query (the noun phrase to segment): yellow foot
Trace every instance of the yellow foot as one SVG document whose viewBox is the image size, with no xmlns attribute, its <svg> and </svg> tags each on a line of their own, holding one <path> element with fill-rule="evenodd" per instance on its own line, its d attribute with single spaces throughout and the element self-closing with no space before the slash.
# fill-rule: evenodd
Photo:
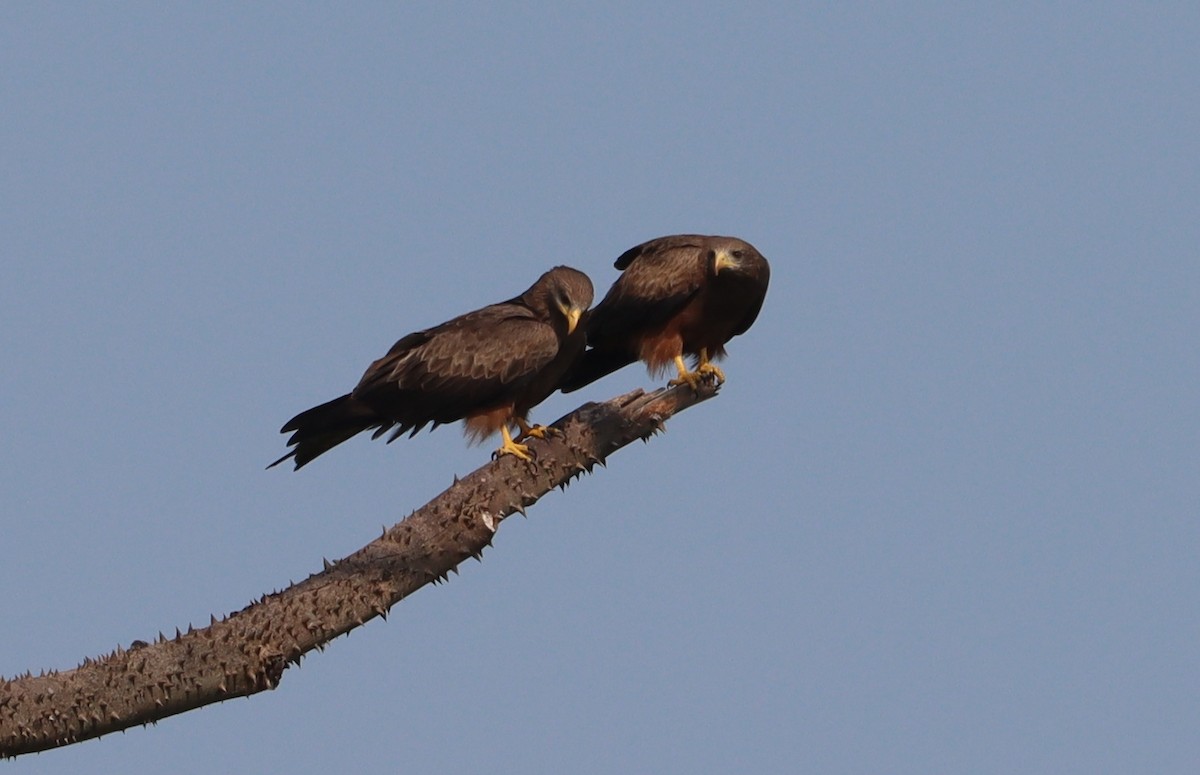
<svg viewBox="0 0 1200 775">
<path fill-rule="evenodd" d="M 710 379 L 719 387 L 725 380 L 725 376 L 722 370 L 707 359 L 707 350 L 702 349 L 700 354 L 699 363 L 695 371 L 689 370 L 681 355 L 674 358 L 679 377 L 668 382 L 669 386 L 688 385 L 694 390 L 698 390 L 700 383 Z"/>
<path fill-rule="evenodd" d="M 723 384 L 725 380 L 725 376 L 722 370 L 711 362 L 704 361 L 697 367 L 697 371 L 702 378 L 711 376 L 717 385 Z"/>
<path fill-rule="evenodd" d="M 699 372 L 681 371 L 678 377 L 669 381 L 668 385 L 672 387 L 686 384 L 691 387 L 694 391 L 698 389 L 703 377 Z"/>
<path fill-rule="evenodd" d="M 669 381 L 668 385 L 672 387 L 685 384 L 689 385 L 695 392 L 698 389 L 702 376 L 699 371 L 690 371 L 687 367 L 682 355 L 676 355 L 674 360 L 678 373 L 678 377 Z"/>
<path fill-rule="evenodd" d="M 500 456 L 507 455 L 512 455 L 526 461 L 533 461 L 533 457 L 528 447 L 513 440 L 506 426 L 502 426 L 501 431 L 503 442 L 502 446 L 493 454 L 493 458 L 497 460 Z"/>
<path fill-rule="evenodd" d="M 531 425 L 522 418 L 517 418 L 516 421 L 520 430 L 518 437 L 519 440 L 530 438 L 544 439 L 550 436 L 561 436 L 563 432 L 558 429 L 541 425 Z"/>
</svg>

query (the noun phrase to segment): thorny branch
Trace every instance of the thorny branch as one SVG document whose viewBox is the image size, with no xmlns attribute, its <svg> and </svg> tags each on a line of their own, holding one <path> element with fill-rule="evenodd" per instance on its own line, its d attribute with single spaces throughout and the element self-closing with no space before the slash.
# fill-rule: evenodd
<svg viewBox="0 0 1200 775">
<path fill-rule="evenodd" d="M 479 558 L 504 518 L 529 506 L 556 486 L 562 487 L 627 443 L 652 436 L 668 417 L 716 394 L 718 387 L 706 382 L 695 391 L 686 386 L 666 388 L 647 394 L 640 390 L 604 402 L 586 404 L 553 424 L 562 433 L 530 442 L 537 458 L 532 464 L 507 455 L 484 465 L 358 551 L 305 579 L 202 628 L 131 645 L 99 658 L 85 660 L 76 669 L 0 679 L 0 758 L 50 749 L 151 722 L 212 703 L 277 687 L 287 668 L 298 663 L 305 654 L 377 616 L 385 616 L 393 605 L 427 583 L 443 580 L 467 558 Z"/>
</svg>

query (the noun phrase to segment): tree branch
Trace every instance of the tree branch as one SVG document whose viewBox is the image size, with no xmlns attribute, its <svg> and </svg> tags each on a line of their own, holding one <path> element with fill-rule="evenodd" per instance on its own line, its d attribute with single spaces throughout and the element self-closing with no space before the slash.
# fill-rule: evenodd
<svg viewBox="0 0 1200 775">
<path fill-rule="evenodd" d="M 686 386 L 666 388 L 647 394 L 640 390 L 601 403 L 587 403 L 552 425 L 562 433 L 529 442 L 537 457 L 533 464 L 505 455 L 476 470 L 363 548 L 310 577 L 209 625 L 148 644 L 141 641 L 67 671 L 0 679 L 0 758 L 45 750 L 148 723 L 212 703 L 276 688 L 286 670 L 304 655 L 377 616 L 385 616 L 394 604 L 429 582 L 442 581 L 466 559 L 480 556 L 504 518 L 529 506 L 554 487 L 561 486 L 636 439 L 649 439 L 671 415 L 716 395 L 717 387 L 706 381 L 697 392 Z"/>
</svg>

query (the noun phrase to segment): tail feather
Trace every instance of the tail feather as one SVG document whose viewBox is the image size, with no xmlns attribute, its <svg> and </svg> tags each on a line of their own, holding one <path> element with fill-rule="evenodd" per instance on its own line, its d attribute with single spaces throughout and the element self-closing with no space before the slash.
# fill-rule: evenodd
<svg viewBox="0 0 1200 775">
<path fill-rule="evenodd" d="M 281 433 L 293 432 L 287 444 L 294 448 L 267 467 L 273 467 L 289 459 L 293 459 L 297 470 L 318 456 L 359 433 L 380 424 L 381 419 L 371 408 L 347 394 L 300 413 L 287 422 L 281 429 Z"/>
<path fill-rule="evenodd" d="M 560 388 L 563 393 L 573 392 L 635 361 L 635 357 L 626 353 L 589 349 L 580 357 L 560 383 Z"/>
</svg>

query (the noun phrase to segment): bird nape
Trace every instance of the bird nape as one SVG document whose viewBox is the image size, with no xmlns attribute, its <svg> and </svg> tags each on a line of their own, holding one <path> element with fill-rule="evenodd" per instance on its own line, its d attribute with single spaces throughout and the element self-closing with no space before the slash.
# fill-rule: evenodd
<svg viewBox="0 0 1200 775">
<path fill-rule="evenodd" d="M 593 286 L 585 273 L 560 265 L 543 274 L 527 291 L 512 299 L 464 314 L 435 327 L 412 333 L 397 341 L 386 355 L 372 363 L 352 392 L 297 414 L 280 431 L 292 434 L 287 443 L 293 449 L 267 467 L 292 459 L 296 470 L 328 450 L 359 433 L 373 429 L 372 439 L 391 432 L 388 443 L 407 433 L 462 419 L 470 436 L 481 439 L 499 430 L 504 440 L 497 454 L 510 454 L 528 460 L 531 454 L 522 439 L 541 436 L 545 429 L 527 424 L 528 411 L 551 394 L 583 351 L 586 339 L 584 317 L 593 300 Z M 519 430 L 515 440 L 509 431 L 512 425 Z"/>
<path fill-rule="evenodd" d="M 589 316 L 587 328 L 588 348 L 567 373 L 560 387 L 565 392 L 572 392 L 632 362 L 643 361 L 654 375 L 674 364 L 678 376 L 670 384 L 690 384 L 694 389 L 704 377 L 724 382 L 724 373 L 712 362 L 725 356 L 725 343 L 751 327 L 763 305 L 771 271 L 767 261 L 752 245 L 738 238 L 721 236 L 675 235 L 650 240 L 623 253 L 614 264 L 622 273 Z M 696 368 L 689 369 L 683 357 L 692 356 Z"/>
</svg>

